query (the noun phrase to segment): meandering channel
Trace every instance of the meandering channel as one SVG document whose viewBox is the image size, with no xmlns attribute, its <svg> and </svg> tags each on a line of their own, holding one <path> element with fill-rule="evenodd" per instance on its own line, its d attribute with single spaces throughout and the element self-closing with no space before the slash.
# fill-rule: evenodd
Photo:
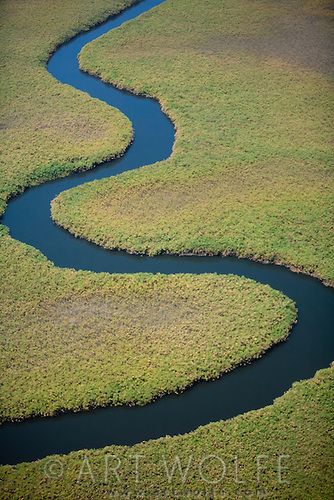
<svg viewBox="0 0 334 500">
<path fill-rule="evenodd" d="M 161 3 L 165 0 L 144 0 L 87 32 L 80 34 L 59 48 L 49 60 L 48 69 L 55 78 L 107 103 L 127 114 L 133 125 L 135 136 L 132 146 L 122 158 L 108 162 L 88 172 L 76 174 L 32 188 L 9 202 L 2 222 L 8 226 L 11 236 L 38 249 L 58 266 L 101 272 L 133 273 L 137 272 L 164 273 L 232 273 L 245 276 L 280 290 L 295 301 L 299 310 L 298 322 L 288 340 L 272 349 L 261 359 L 237 369 L 215 381 L 198 383 L 180 395 L 169 395 L 143 407 L 108 407 L 77 413 L 68 413 L 48 418 L 36 418 L 17 423 L 6 423 L 0 427 L 0 462 L 10 464 L 38 459 L 50 454 L 63 453 L 86 448 L 97 448 L 112 444 L 130 445 L 145 440 L 188 432 L 203 424 L 233 417 L 239 414 L 271 404 L 275 398 L 283 394 L 295 381 L 312 377 L 316 370 L 329 365 L 334 358 L 334 337 L 332 333 L 334 304 L 334 291 L 317 280 L 279 266 L 258 263 L 248 260 L 229 257 L 175 256 L 162 255 L 154 257 L 130 255 L 125 252 L 111 252 L 74 237 L 51 222 L 50 201 L 62 191 L 92 180 L 117 175 L 125 171 L 166 159 L 172 152 L 174 137 L 173 125 L 155 100 L 137 96 L 104 83 L 98 79 L 80 71 L 77 58 L 82 46 Z"/>
</svg>

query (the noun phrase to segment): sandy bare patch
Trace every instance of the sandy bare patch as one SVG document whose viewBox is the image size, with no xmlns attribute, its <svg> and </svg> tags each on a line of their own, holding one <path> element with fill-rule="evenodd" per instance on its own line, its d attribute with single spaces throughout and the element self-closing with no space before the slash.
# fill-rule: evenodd
<svg viewBox="0 0 334 500">
<path fill-rule="evenodd" d="M 270 28 L 266 34 L 260 36 L 256 35 L 241 36 L 237 35 L 223 35 L 214 38 L 199 47 L 202 52 L 215 54 L 222 53 L 227 50 L 246 50 L 261 56 L 279 58 L 284 61 L 327 74 L 334 75 L 334 53 L 333 49 L 334 39 L 334 19 L 329 16 L 323 16 L 298 14 L 298 10 L 295 15 L 290 14 L 279 18 Z"/>
</svg>

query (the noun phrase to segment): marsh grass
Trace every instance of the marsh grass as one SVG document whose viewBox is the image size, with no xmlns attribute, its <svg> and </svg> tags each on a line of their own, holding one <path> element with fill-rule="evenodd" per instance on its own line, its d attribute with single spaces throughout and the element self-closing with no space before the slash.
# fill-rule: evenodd
<svg viewBox="0 0 334 500">
<path fill-rule="evenodd" d="M 10 239 L 2 227 L 0 256 L 2 297 L 1 320 L 1 365 L 3 376 L 0 416 L 2 420 L 25 418 L 32 415 L 52 414 L 62 409 L 73 410 L 98 405 L 128 403 L 143 404 L 163 393 L 182 389 L 198 379 L 214 377 L 251 357 L 256 357 L 266 348 L 285 337 L 295 317 L 295 309 L 291 301 L 267 288 L 240 278 L 209 276 L 191 277 L 110 276 L 61 270 L 56 268 L 36 251 Z M 65 0 L 57 4 L 38 0 L 30 2 L 3 2 L 2 42 L 7 49 L 1 54 L 3 99 L 1 127 L 3 153 L 0 174 L 3 204 L 10 195 L 30 185 L 63 175 L 77 169 L 88 168 L 104 158 L 119 154 L 127 145 L 131 137 L 130 124 L 119 112 L 67 86 L 59 84 L 46 72 L 45 65 L 49 54 L 58 43 L 132 2 L 126 1 L 82 2 L 79 10 L 73 1 Z"/>
<path fill-rule="evenodd" d="M 124 212 L 124 224 L 130 228 L 147 185 L 146 204 L 161 213 L 151 228 L 144 210 L 142 226 L 134 224 L 148 236 L 142 244 L 134 231 L 130 236 L 128 249 L 155 252 L 167 248 L 165 233 L 171 234 L 175 251 L 235 248 L 243 255 L 241 232 L 245 233 L 247 251 L 255 252 L 246 239 L 258 242 L 259 258 L 281 250 L 269 232 L 262 235 L 265 220 L 260 203 L 276 210 L 278 216 L 296 228 L 296 206 L 301 225 L 300 240 L 303 244 L 307 224 L 311 243 L 306 244 L 308 268 L 326 278 L 330 276 L 326 252 L 319 258 L 328 242 L 327 197 L 330 179 L 329 152 L 323 141 L 327 138 L 329 82 L 321 75 L 312 73 L 309 94 L 304 95 L 304 72 L 297 73 L 302 82 L 298 109 L 313 105 L 310 121 L 305 119 L 305 135 L 300 130 L 301 117 L 281 117 L 281 125 L 270 134 L 272 124 L 266 113 L 281 95 L 271 90 L 271 79 L 277 88 L 277 72 L 281 73 L 280 90 L 290 80 L 294 86 L 295 68 L 269 57 L 261 78 L 256 76 L 260 66 L 256 57 L 223 53 L 224 92 L 216 71 L 222 63 L 220 53 L 208 61 L 206 30 L 211 27 L 210 51 L 220 49 L 215 34 L 222 23 L 214 8 L 217 2 L 202 2 L 203 19 L 208 19 L 201 29 L 201 56 L 181 55 L 176 39 L 192 48 L 199 29 L 197 1 L 185 17 L 189 22 L 185 35 L 184 17 L 173 16 L 174 10 L 185 3 L 181 0 L 164 4 L 164 20 L 168 19 L 170 34 L 153 12 L 113 35 L 114 49 L 105 37 L 98 48 L 106 71 L 108 58 L 113 61 L 113 71 L 108 71 L 108 78 L 160 97 L 177 124 L 178 139 L 173 160 L 152 170 L 149 177 L 146 170 L 114 179 L 115 210 Z M 197 378 L 211 378 L 284 338 L 297 314 L 291 301 L 268 287 L 234 276 L 115 276 L 57 269 L 34 249 L 12 240 L 0 225 L 2 420 L 25 418 L 30 415 L 51 414 L 61 409 L 77 409 L 99 404 L 130 402 L 142 404 L 164 392 L 181 389 Z M 145 457 L 139 490 L 146 498 L 206 495 L 207 485 L 198 480 L 198 468 L 194 467 L 186 484 L 168 483 L 162 460 L 194 455 L 196 465 L 206 455 L 214 453 L 223 457 L 240 454 L 247 489 L 256 490 L 255 455 L 265 453 L 272 457 L 284 452 L 293 458 L 289 485 L 277 486 L 277 472 L 270 464 L 264 485 L 272 498 L 330 498 L 334 472 L 330 469 L 332 445 L 333 369 L 319 372 L 313 380 L 300 383 L 269 407 L 228 421 L 208 425 L 188 435 L 144 443 L 131 448 L 117 447 L 62 456 L 66 474 L 58 481 L 45 477 L 45 461 L 0 468 L 2 499 L 43 498 L 108 498 L 116 485 L 106 485 L 99 474 L 95 483 L 77 481 L 84 454 L 89 455 L 95 475 L 106 452 L 118 454 L 125 464 L 116 495 L 138 494 L 130 454 L 143 453 Z M 2 106 L 0 128 L 3 159 L 0 169 L 2 211 L 9 196 L 31 185 L 90 166 L 123 150 L 132 136 L 128 120 L 106 106 L 54 81 L 44 69 L 49 52 L 65 39 L 131 2 L 114 0 L 80 1 L 80 7 L 73 1 L 2 1 L 3 38 L 5 49 L 2 55 Z M 246 2 L 253 7 L 246 17 L 243 2 L 224 2 L 226 27 L 235 38 L 235 30 L 257 36 L 280 6 L 273 10 L 271 2 Z M 223 220 L 230 218 L 230 237 L 221 245 L 221 206 L 225 207 Z M 281 197 L 274 208 L 272 201 L 283 186 L 287 191 L 291 183 L 290 208 Z M 261 90 L 269 88 L 270 106 L 260 92 L 249 112 L 250 100 L 256 96 L 255 83 Z M 233 480 L 223 485 L 229 495 L 241 496 Z M 301 266 L 307 259 L 298 247 L 298 260 L 292 250 L 291 261 Z M 101 194 L 102 210 L 110 210 L 110 198 Z M 229 207 L 235 205 L 240 186 L 239 212 L 234 216 Z M 145 36 L 138 30 L 144 19 L 150 19 Z M 219 192 L 219 185 L 234 178 L 238 181 Z M 304 217 L 313 219 L 310 204 L 314 203 L 314 222 L 305 224 Z M 305 8 L 314 13 L 314 0 L 305 2 Z M 249 99 L 243 108 L 251 79 L 258 78 L 250 89 Z M 110 236 L 99 234 L 97 240 L 106 245 Z M 222 95 L 224 99 L 224 123 L 220 123 Z M 314 254 L 313 230 L 320 240 Z M 197 225 L 189 216 L 190 210 L 199 217 Z M 132 64 L 133 77 L 126 71 L 125 64 Z M 288 113 L 294 100 L 289 99 L 284 108 Z M 118 363 L 119 373 L 112 367 L 111 359 Z M 119 242 L 125 235 L 124 227 L 120 227 Z M 127 206 L 121 198 L 131 195 Z M 83 200 L 82 213 L 90 206 Z M 175 233 L 169 221 L 173 214 Z M 279 142 L 274 138 L 284 130 Z M 274 105 L 271 118 L 278 112 Z M 324 15 L 319 2 L 319 16 Z M 140 45 L 133 45 L 139 35 Z M 128 358 L 135 360 L 130 368 Z M 245 124 L 249 127 L 238 135 Z"/>
<path fill-rule="evenodd" d="M 56 269 L 44 259 L 38 259 L 35 251 L 19 247 L 8 238 L 3 237 L 3 243 L 11 256 L 9 260 L 0 259 L 0 267 L 4 291 L 0 316 L 2 347 L 0 359 L 2 386 L 0 401 L 0 416 L 2 420 L 20 419 L 35 415 L 49 415 L 64 410 L 74 410 L 110 404 L 144 404 L 165 393 L 183 390 L 196 380 L 214 378 L 243 362 L 259 356 L 272 345 L 286 338 L 296 317 L 296 310 L 292 301 L 271 288 L 237 276 L 199 275 L 154 276 L 149 274 L 112 276 Z"/>
<path fill-rule="evenodd" d="M 333 30 L 331 21 L 333 14 L 323 2 L 250 2 L 213 0 L 208 4 L 199 0 L 169 0 L 158 9 L 86 46 L 80 55 L 80 64 L 87 71 L 119 85 L 159 98 L 178 128 L 173 158 L 157 165 L 85 185 L 61 194 L 53 203 L 52 215 L 55 221 L 73 233 L 105 247 L 152 254 L 163 252 L 227 253 L 281 263 L 332 283 L 334 277 L 332 216 L 333 210 L 333 83 L 327 74 L 333 71 L 330 59 Z"/>
<path fill-rule="evenodd" d="M 73 171 L 87 169 L 103 160 L 121 154 L 128 145 L 132 135 L 131 125 L 125 116 L 103 103 L 58 82 L 44 69 L 49 56 L 56 46 L 88 26 L 105 19 L 109 15 L 132 3 L 130 0 L 99 0 L 93 3 L 83 2 L 78 9 L 76 4 L 69 0 L 62 0 L 61 6 L 54 2 L 46 2 L 42 0 L 34 0 L 27 2 L 14 0 L 1 2 L 1 22 L 0 43 L 2 48 L 0 58 L 2 77 L 0 83 L 1 89 L 0 130 L 1 151 L 0 174 L 0 215 L 4 209 L 8 197 L 30 186 L 68 174 Z"/>
<path fill-rule="evenodd" d="M 271 406 L 239 416 L 229 421 L 213 423 L 200 428 L 190 434 L 143 443 L 130 447 L 109 447 L 99 450 L 85 450 L 32 463 L 1 467 L 0 472 L 4 499 L 38 498 L 68 499 L 117 498 L 193 499 L 251 498 L 331 500 L 334 480 L 332 453 L 333 428 L 332 423 L 334 393 L 334 368 L 319 371 L 312 380 L 297 383 Z M 54 461 L 64 469 L 60 478 L 50 479 L 45 475 Z M 178 456 L 186 479 L 182 481 L 177 465 L 170 481 L 166 472 L 166 465 L 170 474 Z M 257 456 L 262 456 L 260 463 L 266 470 L 261 470 L 257 481 Z M 286 454 L 282 461 L 281 477 L 278 472 L 278 459 Z M 118 464 L 119 481 L 112 471 Z M 222 478 L 222 460 L 226 466 L 226 475 Z M 138 474 L 135 467 L 138 455 Z M 106 456 L 110 467 L 106 470 Z"/>
</svg>

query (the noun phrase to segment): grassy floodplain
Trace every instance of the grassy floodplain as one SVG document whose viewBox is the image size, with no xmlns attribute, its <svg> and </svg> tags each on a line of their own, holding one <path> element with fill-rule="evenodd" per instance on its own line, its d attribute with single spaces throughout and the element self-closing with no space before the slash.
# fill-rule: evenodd
<svg viewBox="0 0 334 500">
<path fill-rule="evenodd" d="M 130 0 L 99 0 L 93 3 L 82 2 L 79 10 L 75 2 L 64 0 L 60 3 L 35 0 L 24 2 L 18 0 L 10 1 L 4 0 L 1 5 L 1 26 L 0 43 L 3 48 L 0 57 L 2 71 L 1 86 L 0 133 L 1 143 L 0 184 L 0 214 L 3 210 L 6 201 L 10 195 L 21 191 L 28 186 L 41 183 L 46 180 L 66 175 L 71 171 L 89 168 L 95 163 L 120 154 L 127 147 L 132 135 L 131 124 L 121 113 L 100 102 L 78 92 L 69 86 L 60 85 L 44 68 L 49 55 L 55 47 L 79 31 L 132 3 Z M 64 20 L 58 15 L 62 9 Z"/>
<path fill-rule="evenodd" d="M 152 499 L 238 499 L 255 498 L 311 500 L 330 500 L 332 496 L 333 475 L 332 458 L 334 382 L 334 369 L 321 370 L 312 380 L 298 383 L 271 406 L 237 417 L 230 421 L 210 424 L 186 435 L 143 443 L 130 448 L 122 447 L 109 447 L 101 450 L 77 452 L 55 458 L 56 477 L 61 469 L 60 477 L 47 478 L 45 472 L 50 470 L 51 463 L 49 459 L 13 467 L 7 466 L 0 469 L 4 499 L 66 498 L 77 499 L 137 498 Z M 178 456 L 185 476 L 183 482 L 177 466 L 170 482 L 166 470 L 166 465 L 170 474 Z M 256 457 L 261 455 L 260 464 L 267 468 L 260 473 L 258 483 Z M 280 455 L 290 455 L 281 459 L 283 467 L 279 481 L 277 462 Z M 107 455 L 110 468 L 105 476 L 105 459 Z M 112 471 L 119 463 L 118 480 Z M 221 460 L 226 464 L 226 474 L 222 479 L 223 467 Z M 138 473 L 136 473 L 136 454 L 138 458 Z"/>
<path fill-rule="evenodd" d="M 295 309 L 291 301 L 270 289 L 240 278 L 208 276 L 191 277 L 111 276 L 57 269 L 38 252 L 11 239 L 2 228 L 0 257 L 2 302 L 1 313 L 1 358 L 2 382 L 0 417 L 1 421 L 19 419 L 34 415 L 50 415 L 62 409 L 72 410 L 110 403 L 145 403 L 163 393 L 183 388 L 199 378 L 210 378 L 251 357 L 256 357 L 272 344 L 285 338 L 295 318 Z M 32 2 L 3 2 L 2 44 L 8 49 L 1 55 L 4 69 L 2 79 L 3 99 L 1 129 L 3 150 L 1 170 L 2 209 L 9 196 L 29 186 L 68 173 L 73 170 L 91 167 L 94 163 L 122 152 L 131 139 L 131 125 L 119 112 L 68 87 L 58 83 L 47 73 L 45 66 L 49 53 L 66 38 L 128 5 L 129 1 L 82 2 L 79 12 L 74 2 L 64 1 L 52 5 L 47 1 L 36 0 Z"/>
<path fill-rule="evenodd" d="M 68 270 L 61 271 L 54 267 L 33 250 L 19 246 L 8 239 L 4 244 L 11 256 L 10 260 L 0 259 L 0 267 L 4 288 L 1 312 L 1 328 L 2 348 L 0 362 L 2 385 L 0 400 L 0 420 L 20 419 L 33 415 L 50 415 L 62 409 L 79 409 L 99 405 L 129 403 L 143 404 L 164 393 L 181 390 L 196 380 L 213 378 L 242 362 L 259 355 L 270 346 L 286 337 L 296 317 L 295 307 L 290 299 L 266 286 L 235 276 L 203 275 L 199 276 L 179 275 L 98 275 Z"/>
<path fill-rule="evenodd" d="M 51 414 L 58 408 L 77 408 L 107 401 L 147 401 L 161 382 L 167 390 L 174 390 L 177 383 L 181 387 L 187 378 L 180 374 L 187 364 L 194 378 L 204 366 L 201 376 L 215 375 L 219 365 L 225 370 L 253 350 L 255 357 L 266 346 L 285 336 L 296 314 L 292 302 L 272 290 L 241 278 L 208 276 L 190 277 L 111 276 L 57 269 L 38 252 L 11 239 L 2 227 L 0 237 L 2 380 L 6 397 L 0 413 L 2 420 L 24 418 L 31 414 Z M 28 2 L 6 0 L 2 3 L 3 37 L 6 48 L 3 55 L 2 90 L 4 101 L 0 128 L 4 160 L 1 169 L 1 210 L 10 195 L 27 187 L 81 168 L 88 168 L 104 158 L 119 154 L 131 138 L 130 125 L 121 115 L 100 103 L 53 81 L 44 68 L 48 53 L 60 42 L 130 2 L 111 0 L 80 1 L 80 5 L 71 1 L 32 0 Z M 256 489 L 255 455 L 268 453 L 270 464 L 262 485 L 272 498 L 330 498 L 333 474 L 330 468 L 331 453 L 333 368 L 319 372 L 313 380 L 297 384 L 271 407 L 239 417 L 228 422 L 208 425 L 188 435 L 139 445 L 133 448 L 109 447 L 107 451 L 121 456 L 125 463 L 121 478 L 120 494 L 138 491 L 129 456 L 139 451 L 146 457 L 139 490 L 147 498 L 173 496 L 196 498 L 197 491 L 204 495 L 208 486 L 198 479 L 198 461 L 212 452 L 225 458 L 231 479 L 231 455 L 239 455 L 246 484 L 241 486 L 243 492 Z M 59 481 L 50 480 L 45 473 L 45 461 L 13 467 L 1 467 L 1 499 L 37 498 L 109 498 L 115 484 L 104 485 L 100 475 L 96 482 L 78 480 L 84 451 L 61 457 L 66 474 Z M 131 326 L 123 321 L 130 305 L 138 332 L 149 339 L 146 353 L 136 358 L 141 371 L 147 362 L 149 349 L 155 354 L 160 378 L 138 388 L 133 382 L 137 373 L 123 372 L 129 383 L 120 385 L 109 370 L 110 360 L 100 343 L 105 341 L 113 354 L 117 344 L 131 336 Z M 154 336 L 156 315 L 150 325 L 140 312 L 144 302 L 146 310 L 161 311 L 164 322 L 157 321 L 170 346 L 182 343 L 173 326 L 175 309 L 183 315 L 182 334 L 192 356 L 181 354 L 178 361 L 180 370 L 167 383 L 163 373 L 164 354 Z M 173 460 L 178 453 L 182 459 L 194 455 L 195 465 L 186 484 L 167 481 L 162 459 Z M 276 457 L 283 453 L 290 454 L 291 484 L 277 485 Z M 189 333 L 199 319 L 207 330 L 207 343 L 200 339 L 204 353 L 192 342 Z M 222 328 L 225 320 L 236 329 L 234 339 L 231 334 L 226 344 L 214 327 Z M 110 378 L 109 393 L 96 377 L 99 362 Z M 220 314 L 223 308 L 230 311 L 234 300 L 242 313 L 241 318 L 229 317 L 222 319 Z M 87 452 L 95 474 L 95 465 L 103 461 L 106 450 Z M 256 321 L 260 329 L 251 339 L 242 319 L 248 312 L 250 324 Z M 240 498 L 240 490 L 232 478 L 226 486 L 227 494 Z M 67 366 L 72 355 L 77 361 L 74 374 Z M 61 341 L 65 330 L 72 335 L 65 346 Z M 84 365 L 84 385 L 69 386 L 78 382 Z M 117 361 L 121 365 L 129 353 L 122 351 Z M 108 331 L 110 323 L 118 329 L 114 338 Z M 207 306 L 207 315 L 203 318 L 199 309 Z M 98 319 L 99 332 L 93 324 L 93 319 Z M 255 11 L 253 20 L 256 26 L 258 17 Z M 200 147 L 206 147 L 206 134 Z M 216 473 L 211 463 L 209 474 Z M 200 293 L 205 287 L 209 295 Z M 25 385 L 19 376 L 26 376 Z M 194 331 L 199 340 L 200 330 Z M 188 319 L 189 308 L 193 315 Z"/>
<path fill-rule="evenodd" d="M 334 277 L 332 216 L 333 210 L 333 90 L 331 48 L 334 14 L 327 1 L 315 0 L 290 2 L 215 0 L 209 2 L 181 0 L 168 0 L 164 5 L 142 17 L 140 22 L 132 23 L 89 44 L 81 53 L 80 64 L 86 70 L 120 86 L 157 97 L 176 124 L 177 139 L 173 156 L 168 161 L 114 178 L 92 183 L 61 194 L 53 203 L 53 219 L 70 231 L 105 247 L 154 254 L 161 252 L 229 253 L 282 263 L 332 282 Z"/>
</svg>

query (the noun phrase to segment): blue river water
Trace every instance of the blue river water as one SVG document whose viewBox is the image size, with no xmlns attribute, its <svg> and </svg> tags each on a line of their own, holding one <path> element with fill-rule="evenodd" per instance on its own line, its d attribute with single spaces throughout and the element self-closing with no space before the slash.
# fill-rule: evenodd
<svg viewBox="0 0 334 500">
<path fill-rule="evenodd" d="M 84 240 L 76 238 L 53 223 L 50 217 L 50 201 L 62 191 L 92 180 L 118 175 L 125 171 L 152 164 L 167 158 L 172 154 L 175 135 L 173 124 L 162 111 L 157 101 L 119 90 L 79 70 L 78 54 L 87 43 L 158 5 L 165 0 L 144 0 L 89 31 L 80 34 L 58 48 L 48 62 L 48 70 L 58 80 L 118 108 L 131 120 L 134 131 L 134 142 L 123 157 L 105 163 L 87 172 L 79 173 L 29 189 L 21 195 L 11 199 L 3 218 L 3 223 L 9 228 L 11 236 L 38 249 L 59 267 L 113 273 L 130 273 L 143 272 L 171 274 L 176 273 L 231 273 L 248 277 L 281 291 L 296 302 L 298 309 L 298 320 L 288 340 L 271 349 L 260 359 L 238 368 L 214 381 L 197 383 L 182 394 L 167 395 L 146 406 L 98 408 L 77 413 L 65 413 L 54 417 L 29 419 L 22 422 L 6 423 L 0 427 L 0 463 L 14 464 L 19 462 L 36 460 L 50 454 L 63 453 L 86 448 L 97 448 L 112 444 L 129 445 L 158 437 L 185 433 L 210 422 L 231 418 L 239 414 L 271 404 L 275 398 L 283 394 L 295 381 L 312 377 L 318 369 L 329 366 L 334 357 L 333 321 L 334 317 L 334 291 L 317 280 L 276 265 L 256 263 L 251 260 L 217 256 L 183 256 L 161 255 L 153 257 L 134 255 L 119 251 L 108 251 Z"/>
</svg>

